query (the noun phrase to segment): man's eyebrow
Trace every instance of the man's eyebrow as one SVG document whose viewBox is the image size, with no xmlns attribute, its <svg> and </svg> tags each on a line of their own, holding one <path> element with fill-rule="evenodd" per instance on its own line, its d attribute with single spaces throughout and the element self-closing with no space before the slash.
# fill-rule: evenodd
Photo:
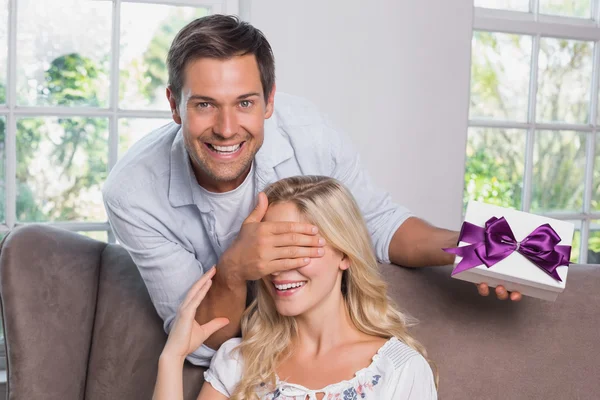
<svg viewBox="0 0 600 400">
<path fill-rule="evenodd" d="M 239 98 L 236 99 L 240 100 L 255 96 L 260 96 L 260 93 L 255 92 L 251 92 L 251 93 L 244 94 L 237 97 Z"/>
<path fill-rule="evenodd" d="M 198 100 L 203 101 L 212 102 L 216 102 L 216 100 L 215 99 L 208 96 L 198 95 L 193 95 L 189 97 L 188 101 Z"/>
<path fill-rule="evenodd" d="M 193 95 L 187 100 L 190 101 L 200 101 L 213 102 L 217 103 L 217 100 L 211 97 L 202 95 Z M 241 100 L 246 99 L 250 97 L 256 96 L 260 96 L 260 93 L 256 92 L 251 92 L 239 96 L 238 95 L 237 100 Z"/>
</svg>

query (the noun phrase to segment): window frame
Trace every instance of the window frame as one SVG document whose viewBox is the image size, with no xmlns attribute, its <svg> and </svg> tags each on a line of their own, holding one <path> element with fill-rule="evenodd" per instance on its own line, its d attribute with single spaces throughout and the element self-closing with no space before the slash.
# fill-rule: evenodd
<svg viewBox="0 0 600 400">
<path fill-rule="evenodd" d="M 6 234 L 15 227 L 31 224 L 37 222 L 17 222 L 16 217 L 16 176 L 17 160 L 16 147 L 17 119 L 23 117 L 58 117 L 62 116 L 81 117 L 103 117 L 108 119 L 108 172 L 115 165 L 118 159 L 119 133 L 119 118 L 172 118 L 169 111 L 125 110 L 119 108 L 119 85 L 120 29 L 121 3 L 154 4 L 188 7 L 208 8 L 210 14 L 219 13 L 237 15 L 243 20 L 249 20 L 250 0 L 90 0 L 112 2 L 111 46 L 110 47 L 111 61 L 109 97 L 108 107 L 91 108 L 79 107 L 56 107 L 18 106 L 16 102 L 17 88 L 16 82 L 17 54 L 17 0 L 8 0 L 8 44 L 6 84 L 6 104 L 0 105 L 0 116 L 5 118 L 5 222 L 0 224 L 0 235 Z M 42 223 L 72 231 L 85 232 L 107 232 L 109 243 L 115 243 L 115 238 L 108 221 L 98 222 L 57 221 Z M 4 339 L 0 338 L 0 371 L 6 370 L 6 359 Z M 0 376 L 0 384 L 4 383 Z"/>
<path fill-rule="evenodd" d="M 469 117 L 468 128 L 487 128 L 520 129 L 526 131 L 526 142 L 521 210 L 530 213 L 533 182 L 533 162 L 535 130 L 557 131 L 564 130 L 586 133 L 586 161 L 584 177 L 584 194 L 582 212 L 546 212 L 538 214 L 558 219 L 577 221 L 581 223 L 579 264 L 588 264 L 588 254 L 590 229 L 593 220 L 600 220 L 600 212 L 591 209 L 595 155 L 600 126 L 597 120 L 599 88 L 600 62 L 600 0 L 591 0 L 591 18 L 587 19 L 539 14 L 539 0 L 530 0 L 530 12 L 491 9 L 474 6 L 473 32 L 505 33 L 531 36 L 532 40 L 530 68 L 527 122 L 506 121 Z M 541 38 L 554 38 L 587 41 L 594 45 L 593 51 L 590 108 L 589 119 L 586 124 L 559 123 L 541 123 L 536 121 L 536 106 L 538 83 L 538 60 Z"/>
<path fill-rule="evenodd" d="M 17 87 L 16 83 L 17 39 L 17 0 L 8 0 L 8 48 L 6 86 L 6 104 L 0 105 L 0 117 L 5 117 L 6 130 L 5 135 L 5 222 L 0 224 L 0 234 L 5 234 L 17 226 L 32 224 L 37 222 L 17 222 L 16 217 L 16 176 L 17 160 L 16 147 L 17 119 L 23 117 L 55 117 L 60 116 L 83 117 L 100 117 L 107 118 L 109 122 L 108 133 L 108 170 L 110 171 L 118 160 L 119 118 L 172 118 L 169 111 L 125 110 L 119 108 L 119 59 L 120 33 L 121 4 L 130 3 L 209 8 L 211 13 L 224 13 L 238 15 L 246 21 L 249 13 L 249 0 L 92 0 L 112 3 L 111 63 L 109 97 L 108 107 L 91 108 L 79 107 L 57 107 L 17 106 L 16 101 Z M 110 229 L 108 221 L 97 222 L 57 221 L 41 223 L 73 231 L 107 231 L 109 241 L 114 243 L 115 239 Z"/>
</svg>

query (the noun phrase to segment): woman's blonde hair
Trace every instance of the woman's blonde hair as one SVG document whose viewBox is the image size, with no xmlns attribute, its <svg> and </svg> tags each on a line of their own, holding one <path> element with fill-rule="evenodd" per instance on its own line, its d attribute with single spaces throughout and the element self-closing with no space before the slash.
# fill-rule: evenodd
<svg viewBox="0 0 600 400">
<path fill-rule="evenodd" d="M 364 220 L 354 199 L 347 189 L 335 179 L 318 176 L 299 176 L 284 179 L 272 184 L 265 190 L 270 206 L 279 203 L 292 203 L 307 220 L 319 228 L 319 233 L 331 247 L 349 258 L 350 267 L 342 273 L 342 291 L 352 322 L 358 330 L 366 334 L 383 338 L 396 337 L 427 358 L 425 348 L 407 333 L 407 327 L 416 322 L 398 311 L 392 301 L 387 295 L 387 285 L 380 276 L 369 233 Z M 276 368 L 280 362 L 291 354 L 290 343 L 297 334 L 297 326 L 294 318 L 279 314 L 264 282 L 260 279 L 256 297 L 244 313 L 241 323 L 243 340 L 237 348 L 244 363 L 242 379 L 230 398 L 236 400 L 258 399 L 257 390 L 273 391 L 276 381 Z"/>
</svg>

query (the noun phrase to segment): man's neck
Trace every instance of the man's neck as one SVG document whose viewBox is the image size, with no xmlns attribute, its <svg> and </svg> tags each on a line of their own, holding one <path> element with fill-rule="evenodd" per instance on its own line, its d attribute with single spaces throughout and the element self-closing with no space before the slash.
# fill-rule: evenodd
<svg viewBox="0 0 600 400">
<path fill-rule="evenodd" d="M 197 182 L 201 187 L 210 192 L 217 193 L 224 193 L 232 191 L 239 187 L 244 181 L 250 172 L 251 166 L 247 168 L 245 172 L 235 179 L 230 181 L 225 181 L 217 180 L 212 177 L 208 175 L 197 166 L 193 165 L 194 174 Z"/>
</svg>

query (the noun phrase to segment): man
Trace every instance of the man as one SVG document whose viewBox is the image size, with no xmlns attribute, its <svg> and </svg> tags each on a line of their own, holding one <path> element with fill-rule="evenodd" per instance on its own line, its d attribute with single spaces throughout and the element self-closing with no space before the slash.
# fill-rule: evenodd
<svg viewBox="0 0 600 400">
<path fill-rule="evenodd" d="M 215 264 L 216 272 L 211 289 L 197 311 L 196 320 L 202 324 L 216 317 L 228 317 L 230 324 L 214 333 L 205 344 L 188 358 L 192 363 L 207 366 L 213 353 L 224 341 L 238 334 L 240 318 L 247 301 L 247 283 L 272 273 L 307 265 L 311 258 L 322 257 L 324 243 L 316 228 L 308 224 L 261 222 L 268 205 L 262 190 L 268 184 L 285 177 L 304 174 L 325 175 L 338 179 L 352 191 L 366 219 L 379 261 L 414 267 L 452 264 L 454 256 L 440 250 L 457 244 L 458 233 L 433 227 L 392 202 L 389 195 L 375 188 L 360 163 L 359 157 L 347 138 L 339 133 L 312 105 L 301 99 L 282 94 L 275 95 L 274 59 L 270 46 L 260 31 L 232 17 L 215 15 L 193 21 L 175 37 L 168 55 L 169 84 L 167 95 L 175 122 L 153 132 L 134 145 L 112 170 L 103 191 L 105 206 L 115 235 L 137 264 L 157 311 L 164 321 L 165 331 L 169 331 L 178 307 L 190 286 Z M 508 292 L 498 287 L 498 298 L 508 298 Z M 480 284 L 480 293 L 486 296 L 487 286 Z"/>
</svg>

